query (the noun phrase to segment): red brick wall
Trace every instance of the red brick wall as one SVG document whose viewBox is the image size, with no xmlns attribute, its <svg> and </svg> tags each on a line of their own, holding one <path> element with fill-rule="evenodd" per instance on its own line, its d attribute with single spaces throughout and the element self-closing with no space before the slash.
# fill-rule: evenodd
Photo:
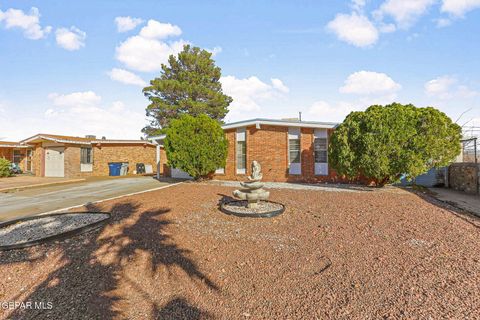
<svg viewBox="0 0 480 320">
<path fill-rule="evenodd" d="M 156 147 L 152 145 L 137 145 L 103 144 L 99 146 L 97 144 L 93 149 L 93 156 L 94 160 L 93 171 L 93 176 L 108 176 L 109 173 L 108 162 L 129 162 L 129 174 L 133 174 L 133 171 L 136 170 L 136 163 L 142 163 L 152 165 L 153 170 L 156 171 Z"/>
<path fill-rule="evenodd" d="M 2 158 L 6 159 L 11 162 L 13 158 L 13 150 L 12 148 L 0 147 L 0 158 Z"/>
<path fill-rule="evenodd" d="M 251 174 L 251 161 L 256 160 L 262 165 L 263 177 L 264 181 L 293 182 L 338 182 L 343 180 L 336 175 L 335 171 L 329 167 L 329 174 L 325 176 L 317 176 L 314 172 L 314 129 L 306 128 L 301 128 L 301 149 L 302 175 L 288 175 L 288 127 L 262 125 L 258 130 L 255 126 L 247 127 L 246 133 L 247 155 L 247 175 Z M 225 180 L 246 180 L 245 175 L 236 175 L 236 168 L 235 145 L 236 129 L 224 131 L 229 142 L 228 151 L 227 162 L 225 170 L 225 174 L 218 174 L 214 175 L 214 179 Z M 334 129 L 328 131 L 329 137 Z"/>
<path fill-rule="evenodd" d="M 1 147 L 0 150 L 0 158 L 2 158 L 6 159 L 11 162 L 13 162 L 13 152 L 14 150 L 18 150 L 20 152 L 21 156 L 19 164 L 20 168 L 22 171 L 26 171 L 26 165 L 25 161 L 27 153 L 27 148 L 17 148 L 19 149 L 12 147 Z"/>
<path fill-rule="evenodd" d="M 167 164 L 167 158 L 165 149 L 162 147 L 160 150 L 160 174 L 164 176 L 170 176 L 170 170 Z"/>
<path fill-rule="evenodd" d="M 74 144 L 66 144 L 64 153 L 65 169 L 65 177 L 107 176 L 109 175 L 108 162 L 129 162 L 129 170 L 128 174 L 133 174 L 137 163 L 142 163 L 152 165 L 153 170 L 156 171 L 156 153 L 155 146 L 149 145 L 108 144 L 97 145 L 93 146 L 93 171 L 89 172 L 81 172 L 80 157 L 80 152 L 81 146 Z M 45 155 L 44 148 L 39 144 L 34 148 L 33 166 L 36 176 L 45 176 L 44 163 Z"/>
<path fill-rule="evenodd" d="M 44 148 L 40 145 L 42 144 L 37 144 L 33 146 L 33 153 L 32 166 L 35 176 L 44 176 Z"/>
</svg>

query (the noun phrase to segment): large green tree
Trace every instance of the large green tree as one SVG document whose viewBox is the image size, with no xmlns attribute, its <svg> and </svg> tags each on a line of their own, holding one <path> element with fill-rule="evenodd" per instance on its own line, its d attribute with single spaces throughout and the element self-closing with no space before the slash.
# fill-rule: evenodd
<svg viewBox="0 0 480 320">
<path fill-rule="evenodd" d="M 207 177 L 219 168 L 225 167 L 227 154 L 228 143 L 223 130 L 218 122 L 210 118 L 204 114 L 194 117 L 187 114 L 177 119 L 172 120 L 166 131 L 166 137 L 164 141 L 164 146 L 166 151 L 169 167 L 183 170 L 195 179 L 198 179 Z"/>
<path fill-rule="evenodd" d="M 229 110 L 227 108 L 233 99 L 223 93 L 220 81 L 221 69 L 215 63 L 210 52 L 186 44 L 177 57 L 170 55 L 167 65 L 162 64 L 162 70 L 159 78 L 152 79 L 149 86 L 143 89 L 144 95 L 149 99 L 150 103 L 146 109 L 146 113 L 151 123 L 142 130 L 145 134 L 162 134 L 172 119 L 176 119 L 185 113 L 194 116 L 205 114 L 218 121 L 222 121 Z"/>
<path fill-rule="evenodd" d="M 432 107 L 418 108 L 411 104 L 405 105 L 394 103 L 386 106 L 374 105 L 363 112 L 351 112 L 332 135 L 329 148 L 330 152 L 329 159 L 332 166 L 340 174 L 353 179 L 361 176 L 374 181 L 380 186 L 397 181 L 402 175 L 406 175 L 410 179 L 428 171 L 430 168 L 444 166 L 450 163 L 460 152 L 461 127 L 453 122 L 447 115 Z"/>
</svg>

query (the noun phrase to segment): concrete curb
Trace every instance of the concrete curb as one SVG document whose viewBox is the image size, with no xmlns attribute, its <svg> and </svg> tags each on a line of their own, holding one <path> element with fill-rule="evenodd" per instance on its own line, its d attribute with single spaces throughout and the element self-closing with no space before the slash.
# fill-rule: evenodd
<svg viewBox="0 0 480 320">
<path fill-rule="evenodd" d="M 84 182 L 87 180 L 82 178 L 83 179 L 76 179 L 61 181 L 53 182 L 49 182 L 37 184 L 21 186 L 12 187 L 4 188 L 0 189 L 0 193 L 5 193 L 9 191 L 20 190 L 28 189 L 32 188 L 48 186 L 52 186 L 66 184 L 73 183 Z"/>
<path fill-rule="evenodd" d="M 36 216 L 50 214 L 59 212 L 63 211 L 67 211 L 73 209 L 82 207 L 91 204 L 95 204 L 113 200 L 125 197 L 136 195 L 163 189 L 178 185 L 184 183 L 184 181 L 174 183 L 163 186 L 150 189 L 131 193 L 118 196 L 105 199 L 99 200 L 93 202 L 89 202 L 78 205 L 63 208 L 50 211 L 37 214 L 34 215 Z"/>
</svg>

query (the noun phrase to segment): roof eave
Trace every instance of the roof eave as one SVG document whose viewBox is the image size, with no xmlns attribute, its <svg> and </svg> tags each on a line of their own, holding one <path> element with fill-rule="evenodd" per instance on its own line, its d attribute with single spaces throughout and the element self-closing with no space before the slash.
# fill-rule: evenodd
<svg viewBox="0 0 480 320">
<path fill-rule="evenodd" d="M 281 126 L 294 127 L 315 128 L 332 129 L 337 127 L 339 123 L 331 123 L 327 122 L 323 123 L 319 122 L 317 123 L 313 122 L 301 121 L 283 121 L 279 120 L 257 119 L 253 119 L 251 120 L 247 120 L 223 125 L 222 128 L 225 130 L 255 125 L 264 125 Z"/>
</svg>

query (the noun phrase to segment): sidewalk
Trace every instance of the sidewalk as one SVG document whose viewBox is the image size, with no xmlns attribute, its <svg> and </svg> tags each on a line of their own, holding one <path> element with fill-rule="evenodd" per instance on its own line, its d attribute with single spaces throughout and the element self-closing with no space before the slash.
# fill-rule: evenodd
<svg viewBox="0 0 480 320">
<path fill-rule="evenodd" d="M 480 217 L 480 195 L 470 194 L 463 192 L 447 188 L 430 188 L 428 189 L 435 193 L 434 197 L 440 200 L 464 210 L 469 212 L 475 215 Z"/>
<path fill-rule="evenodd" d="M 76 179 L 66 178 L 56 178 L 38 177 L 27 175 L 20 175 L 12 177 L 4 178 L 0 178 L 0 192 L 6 192 L 19 189 L 23 189 L 36 187 L 53 185 L 69 183 L 85 181 L 85 179 L 81 178 Z"/>
</svg>

